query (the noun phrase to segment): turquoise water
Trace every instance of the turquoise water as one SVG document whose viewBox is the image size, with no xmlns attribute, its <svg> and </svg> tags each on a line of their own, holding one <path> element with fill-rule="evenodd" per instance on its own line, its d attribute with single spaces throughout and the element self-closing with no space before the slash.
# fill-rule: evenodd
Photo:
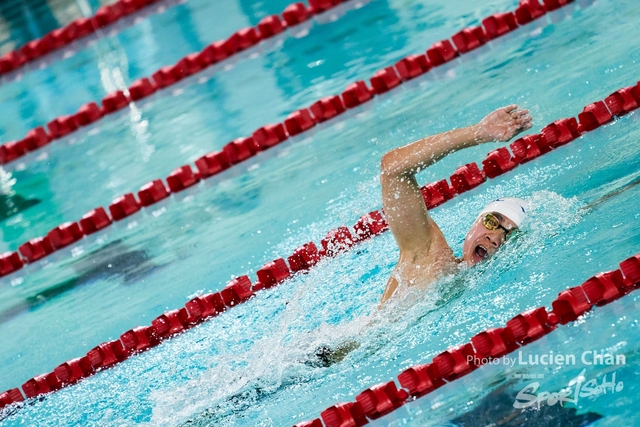
<svg viewBox="0 0 640 427">
<path fill-rule="evenodd" d="M 549 304 L 560 290 L 572 286 L 638 252 L 639 187 L 633 187 L 592 207 L 588 204 L 639 179 L 638 114 L 631 114 L 434 210 L 433 216 L 458 254 L 468 227 L 483 204 L 500 195 L 528 196 L 536 207 L 522 237 L 505 247 L 492 261 L 438 284 L 436 292 L 414 292 L 406 299 L 378 314 L 375 309 L 398 253 L 390 235 L 379 237 L 284 284 L 151 351 L 27 407 L 4 421 L 3 425 L 200 425 L 288 425 L 317 416 L 321 410 L 341 400 L 351 400 L 367 386 L 394 378 L 403 368 L 430 360 L 437 353 L 534 306 Z M 309 240 L 319 241 L 331 227 L 354 223 L 361 214 L 380 205 L 378 163 L 384 151 L 429 134 L 472 123 L 494 108 L 514 101 L 532 110 L 537 129 L 556 118 L 577 114 L 584 105 L 637 80 L 638 47 L 623 41 L 633 30 L 640 8 L 633 2 L 600 1 L 591 6 L 571 8 L 521 30 L 365 106 L 221 175 L 64 252 L 43 266 L 2 279 L 0 335 L 11 338 L 1 348 L 0 390 L 12 387 L 127 330 L 185 302 L 194 293 L 219 290 L 231 276 L 253 272 L 259 266 Z M 242 93 L 216 94 L 194 80 L 183 86 L 182 93 L 165 94 L 100 126 L 95 134 L 49 147 L 48 158 L 25 163 L 26 169 L 5 172 L 4 184 L 18 195 L 41 202 L 2 222 L 4 241 L 9 248 L 52 227 L 145 182 L 268 121 L 275 121 L 322 95 L 339 91 L 348 83 L 425 46 L 494 11 L 514 6 L 510 3 L 486 3 L 481 10 L 471 2 L 449 9 L 414 1 L 374 1 L 334 22 L 314 26 L 304 39 L 287 38 L 279 48 L 237 62 L 231 72 L 220 71 L 228 88 L 244 82 Z M 626 385 L 619 395 L 581 400 L 578 414 L 596 413 L 603 416 L 595 425 L 636 424 L 637 390 L 637 296 L 633 294 L 608 307 L 596 309 L 583 323 L 563 328 L 523 350 L 579 354 L 585 349 L 612 348 L 627 355 L 627 365 L 615 369 Z M 527 381 L 513 376 L 527 372 L 544 375 L 543 390 L 558 390 L 583 369 L 508 369 L 488 366 L 376 423 L 444 424 L 486 411 L 488 393 L 503 393 L 510 402 Z M 302 362 L 319 345 L 333 345 L 352 338 L 362 344 L 342 362 L 329 368 L 313 368 Z M 446 177 L 460 164 L 480 160 L 496 143 L 454 154 L 423 173 L 421 182 Z M 349 44 L 367 58 L 346 68 L 331 60 L 331 46 L 314 50 L 328 31 L 335 31 L 334 45 Z M 298 68 L 285 62 L 278 70 L 264 59 L 290 49 Z M 589 367 L 586 376 L 601 378 L 611 367 Z M 301 76 L 296 90 L 282 88 L 293 82 L 278 75 Z M 135 133 L 146 120 L 147 139 Z M 364 22 L 381 22 L 385 35 Z"/>
<path fill-rule="evenodd" d="M 187 54 L 198 51 L 214 41 L 225 39 L 239 29 L 255 25 L 265 16 L 282 12 L 290 2 L 286 0 L 219 2 L 192 0 L 182 2 L 165 0 L 137 13 L 147 18 L 137 20 L 133 17 L 124 19 L 85 39 L 65 51 L 58 51 L 50 56 L 59 60 L 52 61 L 47 58 L 28 66 L 24 75 L 6 77 L 0 92 L 1 112 L 6 119 L 0 124 L 0 138 L 5 141 L 23 138 L 28 130 L 34 127 L 44 125 L 58 116 L 75 113 L 81 105 L 91 101 L 99 102 L 105 95 L 119 89 L 127 88 L 136 79 L 151 75 L 161 67 L 175 63 Z M 159 7 L 166 9 L 165 13 L 153 13 Z M 48 63 L 47 67 L 39 67 L 44 62 Z M 21 120 L 5 120 L 17 117 Z"/>
<path fill-rule="evenodd" d="M 76 2 L 72 0 L 57 0 L 46 2 L 35 0 L 7 0 L 0 3 L 0 55 L 16 49 L 30 41 L 40 37 L 57 28 L 64 26 L 73 20 L 85 16 L 93 15 L 102 4 L 111 4 L 113 0 L 109 1 L 87 0 L 89 1 Z"/>
</svg>

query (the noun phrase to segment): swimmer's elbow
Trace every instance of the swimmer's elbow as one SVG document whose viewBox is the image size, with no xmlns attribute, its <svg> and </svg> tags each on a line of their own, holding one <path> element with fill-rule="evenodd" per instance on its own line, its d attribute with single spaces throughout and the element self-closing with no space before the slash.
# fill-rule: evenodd
<svg viewBox="0 0 640 427">
<path fill-rule="evenodd" d="M 402 175 L 404 171 L 398 168 L 398 164 L 395 153 L 391 151 L 382 156 L 380 168 L 382 176 L 391 177 L 398 177 Z"/>
<path fill-rule="evenodd" d="M 380 169 L 382 174 L 386 174 L 387 170 L 388 170 L 390 161 L 389 158 L 390 152 L 388 152 L 382 156 L 380 164 Z"/>
</svg>

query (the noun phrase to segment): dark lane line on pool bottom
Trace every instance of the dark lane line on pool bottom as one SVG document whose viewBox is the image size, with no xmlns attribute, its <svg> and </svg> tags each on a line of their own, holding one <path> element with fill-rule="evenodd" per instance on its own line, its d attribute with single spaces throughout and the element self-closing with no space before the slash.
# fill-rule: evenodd
<svg viewBox="0 0 640 427">
<path fill-rule="evenodd" d="M 331 257 L 355 247 L 361 242 L 388 231 L 388 227 L 381 212 L 374 211 L 362 216 L 353 228 L 354 234 L 346 225 L 330 231 L 322 241 L 320 251 L 314 242 L 309 242 L 298 248 L 286 260 L 279 258 L 266 264 L 256 272 L 259 281 L 253 284 L 248 276 L 244 275 L 232 280 L 221 292 L 194 297 L 182 308 L 166 312 L 154 320 L 151 325 L 136 327 L 122 334 L 119 340 L 114 340 L 98 345 L 84 356 L 63 363 L 52 372 L 36 376 L 21 386 L 27 398 L 32 398 L 70 386 L 99 371 L 121 363 L 136 353 L 147 350 L 160 344 L 164 340 L 180 334 L 228 309 L 247 301 L 257 292 L 271 288 L 287 280 L 294 274 L 307 271 L 319 262 L 320 258 Z M 488 178 L 496 178 L 538 157 L 577 139 L 583 134 L 594 130 L 612 121 L 614 116 L 620 116 L 634 111 L 640 104 L 640 81 L 634 86 L 623 88 L 601 101 L 586 105 L 576 121 L 574 117 L 557 120 L 543 128 L 539 134 L 527 135 L 510 144 L 513 154 L 506 147 L 491 151 L 482 162 L 482 170 L 473 162 L 458 168 L 450 178 L 451 184 L 446 179 L 421 187 L 427 208 L 432 209 L 486 182 Z M 578 304 L 581 298 L 578 291 L 565 292 L 558 298 L 586 312 L 591 306 Z M 15 388 L 2 394 L 2 405 L 7 405 L 24 401 L 24 397 L 19 389 Z M 597 288 L 606 285 L 606 291 L 612 293 L 620 277 L 609 277 L 604 285 L 592 284 Z M 634 261 L 625 261 L 625 277 L 635 278 Z M 15 254 L 0 258 L 0 269 L 11 265 L 15 260 Z M 566 310 L 564 306 L 556 310 L 554 303 L 554 309 L 563 323 L 565 319 L 559 310 Z"/>
</svg>

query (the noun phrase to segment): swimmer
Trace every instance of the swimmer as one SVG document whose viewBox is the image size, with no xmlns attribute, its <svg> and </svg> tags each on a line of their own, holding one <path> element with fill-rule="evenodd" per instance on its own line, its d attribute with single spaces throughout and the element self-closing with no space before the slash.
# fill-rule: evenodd
<svg viewBox="0 0 640 427">
<path fill-rule="evenodd" d="M 445 275 L 454 272 L 459 264 L 473 265 L 486 259 L 496 253 L 498 249 L 521 224 L 525 215 L 526 201 L 515 198 L 501 198 L 486 206 L 474 222 L 465 239 L 461 258 L 455 257 L 442 232 L 429 214 L 415 175 L 446 156 L 461 149 L 489 142 L 506 142 L 519 133 L 532 127 L 532 119 L 527 110 L 519 109 L 517 105 L 509 105 L 492 112 L 476 125 L 426 137 L 410 144 L 390 151 L 383 156 L 381 163 L 381 184 L 385 216 L 400 251 L 399 260 L 388 282 L 380 303 L 379 308 L 393 296 L 397 296 L 400 290 L 414 286 L 424 289 Z"/>
<path fill-rule="evenodd" d="M 474 222 L 465 239 L 462 258 L 456 258 L 438 226 L 429 215 L 418 183 L 415 176 L 418 172 L 435 163 L 447 155 L 464 148 L 488 142 L 509 140 L 519 133 L 532 127 L 532 120 L 528 111 L 519 109 L 517 105 L 510 105 L 492 112 L 476 125 L 424 138 L 411 144 L 392 150 L 384 155 L 381 162 L 381 181 L 384 210 L 387 222 L 400 249 L 400 258 L 388 282 L 379 307 L 392 297 L 400 294 L 399 290 L 414 286 L 424 289 L 448 273 L 454 273 L 460 264 L 473 265 L 491 256 L 521 224 L 525 216 L 526 201 L 515 198 L 501 198 L 486 206 Z M 315 350 L 315 354 L 303 363 L 315 367 L 327 367 L 340 362 L 352 351 L 360 346 L 358 340 L 347 340 L 334 347 L 324 345 Z M 399 287 L 400 282 L 406 285 Z"/>
</svg>

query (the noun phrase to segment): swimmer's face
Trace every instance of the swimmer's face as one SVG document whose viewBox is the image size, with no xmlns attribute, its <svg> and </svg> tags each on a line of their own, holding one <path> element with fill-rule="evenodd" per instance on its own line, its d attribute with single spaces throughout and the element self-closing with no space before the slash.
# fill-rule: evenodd
<svg viewBox="0 0 640 427">
<path fill-rule="evenodd" d="M 472 265 L 484 260 L 495 254 L 499 248 L 506 240 L 507 230 L 518 229 L 514 222 L 499 214 L 495 213 L 493 214 L 499 221 L 501 225 L 493 230 L 488 229 L 484 224 L 482 216 L 478 217 L 467 234 L 463 247 L 463 260 Z"/>
</svg>

